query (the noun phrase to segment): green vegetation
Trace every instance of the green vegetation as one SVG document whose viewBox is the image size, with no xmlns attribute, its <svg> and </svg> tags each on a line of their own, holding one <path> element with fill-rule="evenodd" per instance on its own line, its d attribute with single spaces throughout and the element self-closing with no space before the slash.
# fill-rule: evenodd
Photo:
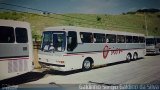
<svg viewBox="0 0 160 90">
<path fill-rule="evenodd" d="M 144 16 L 144 13 L 126 13 L 128 14 L 123 13 L 122 15 L 117 15 L 99 14 L 63 14 L 64 16 L 53 14 L 43 15 L 45 14 L 31 14 L 27 13 L 11 12 L 2 12 L 1 10 L 0 15 L 0 19 L 8 19 L 22 21 L 26 21 L 30 23 L 31 25 L 32 33 L 34 38 L 40 38 L 41 33 L 45 27 L 60 26 L 64 25 L 66 26 L 70 25 L 71 26 L 77 26 L 95 28 L 106 29 L 111 30 L 124 31 L 137 33 L 141 33 L 145 34 L 146 30 L 145 19 L 145 15 L 146 15 L 146 19 L 148 32 L 149 35 L 160 35 L 160 13 L 153 13 L 155 14 L 149 13 L 145 14 Z M 72 16 L 70 17 L 66 17 L 66 16 Z M 34 36 L 37 35 L 39 36 Z M 74 17 L 76 18 L 73 18 Z"/>
</svg>

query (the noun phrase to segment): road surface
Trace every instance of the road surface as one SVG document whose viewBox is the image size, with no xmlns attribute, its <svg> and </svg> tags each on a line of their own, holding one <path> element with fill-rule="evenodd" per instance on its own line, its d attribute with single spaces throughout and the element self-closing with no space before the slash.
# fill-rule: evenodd
<svg viewBox="0 0 160 90">
<path fill-rule="evenodd" d="M 26 83 L 24 84 L 48 84 L 52 83 L 59 84 L 78 84 L 95 83 L 114 84 L 160 84 L 160 55 L 155 55 L 157 56 L 145 56 L 144 59 L 140 59 L 135 61 L 131 61 L 130 63 L 123 62 L 109 65 L 103 67 L 95 68 L 89 71 L 84 72 L 78 71 L 76 71 L 70 72 L 66 74 L 62 74 L 58 72 L 50 71 L 46 74 L 40 79 L 39 80 Z"/>
</svg>

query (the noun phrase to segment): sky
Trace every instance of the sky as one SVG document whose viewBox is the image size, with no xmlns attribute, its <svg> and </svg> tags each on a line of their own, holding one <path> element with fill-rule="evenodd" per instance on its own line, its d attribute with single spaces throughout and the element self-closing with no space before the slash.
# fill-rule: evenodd
<svg viewBox="0 0 160 90">
<path fill-rule="evenodd" d="M 38 9 L 55 13 L 77 13 L 94 14 L 119 14 L 124 13 L 130 11 L 135 11 L 139 9 L 143 9 L 152 8 L 160 9 L 160 0 L 0 0 L 0 3 L 5 3 L 11 4 L 18 5 L 26 7 L 35 8 L 33 9 Z M 30 11 L 30 10 L 25 9 L 17 7 L 9 6 L 1 4 L 0 4 L 0 8 L 15 9 L 15 10 Z"/>
</svg>

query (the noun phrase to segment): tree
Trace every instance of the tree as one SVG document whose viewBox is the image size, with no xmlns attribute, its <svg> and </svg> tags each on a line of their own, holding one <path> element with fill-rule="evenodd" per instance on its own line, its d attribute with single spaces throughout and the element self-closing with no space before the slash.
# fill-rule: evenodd
<svg viewBox="0 0 160 90">
<path fill-rule="evenodd" d="M 101 21 L 101 17 L 97 16 L 96 20 L 97 18 L 97 21 Z"/>
</svg>

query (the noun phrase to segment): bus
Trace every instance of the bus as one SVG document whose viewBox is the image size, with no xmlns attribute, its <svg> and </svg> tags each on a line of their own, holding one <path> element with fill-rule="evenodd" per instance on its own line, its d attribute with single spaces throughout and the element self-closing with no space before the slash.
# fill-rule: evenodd
<svg viewBox="0 0 160 90">
<path fill-rule="evenodd" d="M 41 48 L 38 55 L 40 64 L 52 69 L 60 71 L 68 71 L 72 70 L 81 69 L 85 71 L 87 70 L 91 70 L 93 66 L 104 65 L 110 63 L 112 63 L 126 60 L 127 61 L 135 60 L 139 58 L 143 58 L 144 57 L 146 52 L 145 47 L 145 39 L 144 34 L 131 33 L 127 32 L 116 31 L 106 30 L 97 29 L 80 27 L 72 26 L 58 26 L 56 27 L 50 27 L 46 28 L 43 32 L 42 39 Z"/>
<path fill-rule="evenodd" d="M 146 54 L 159 54 L 160 52 L 160 36 L 146 36 Z"/>
<path fill-rule="evenodd" d="M 33 67 L 32 65 L 33 59 L 33 53 L 32 38 L 31 33 L 30 24 L 26 22 L 17 21 L 9 20 L 4 20 L 0 19 L 0 80 L 4 80 L 7 79 L 23 74 L 31 71 Z"/>
</svg>

